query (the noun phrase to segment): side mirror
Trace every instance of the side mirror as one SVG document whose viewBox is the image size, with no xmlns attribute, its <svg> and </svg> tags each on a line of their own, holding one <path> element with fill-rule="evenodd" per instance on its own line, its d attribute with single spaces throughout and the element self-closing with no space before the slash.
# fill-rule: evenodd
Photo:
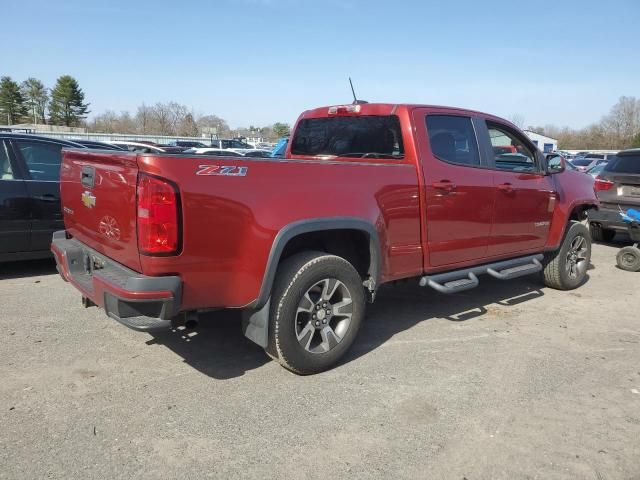
<svg viewBox="0 0 640 480">
<path fill-rule="evenodd" d="M 547 173 L 551 175 L 561 173 L 565 171 L 566 167 L 566 163 L 564 158 L 560 155 L 556 155 L 554 156 L 550 156 L 547 160 Z"/>
</svg>

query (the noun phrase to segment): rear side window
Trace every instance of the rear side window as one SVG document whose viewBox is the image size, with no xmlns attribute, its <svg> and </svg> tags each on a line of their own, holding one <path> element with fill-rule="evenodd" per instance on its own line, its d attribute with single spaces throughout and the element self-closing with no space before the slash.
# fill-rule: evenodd
<svg viewBox="0 0 640 480">
<path fill-rule="evenodd" d="M 431 149 L 433 153 L 437 158 L 446 162 L 464 165 L 475 166 L 479 166 L 480 162 L 479 151 L 474 129 L 470 118 L 468 117 L 441 115 L 426 115 L 426 123 Z"/>
<path fill-rule="evenodd" d="M 342 157 L 365 158 L 380 158 L 399 159 L 404 158 L 404 151 L 399 120 L 397 116 L 353 116 L 303 119 L 299 123 L 292 141 L 291 153 L 298 155 L 322 155 Z"/>
<path fill-rule="evenodd" d="M 6 146 L 4 141 L 0 140 L 0 180 L 11 180 L 14 178 Z"/>
<path fill-rule="evenodd" d="M 640 154 L 636 155 L 628 155 L 615 157 L 615 159 L 608 163 L 606 167 L 605 166 L 605 171 L 609 172 L 629 174 L 640 174 Z"/>
<path fill-rule="evenodd" d="M 61 152 L 62 146 L 59 144 L 42 142 L 22 141 L 16 141 L 19 150 L 24 160 L 31 179 L 35 180 L 54 181 L 59 180 L 59 175 L 61 160 Z"/>
</svg>

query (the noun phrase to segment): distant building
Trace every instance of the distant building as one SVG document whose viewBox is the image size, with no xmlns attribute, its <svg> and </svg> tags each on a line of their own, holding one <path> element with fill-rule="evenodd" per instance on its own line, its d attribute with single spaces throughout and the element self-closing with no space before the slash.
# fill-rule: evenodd
<svg viewBox="0 0 640 480">
<path fill-rule="evenodd" d="M 558 140 L 529 130 L 525 130 L 524 132 L 541 151 L 545 153 L 549 153 L 558 150 Z"/>
</svg>

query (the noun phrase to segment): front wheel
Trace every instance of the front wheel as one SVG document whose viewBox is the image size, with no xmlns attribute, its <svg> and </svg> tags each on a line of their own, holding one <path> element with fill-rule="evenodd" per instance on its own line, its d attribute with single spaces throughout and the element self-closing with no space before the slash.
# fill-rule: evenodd
<svg viewBox="0 0 640 480">
<path fill-rule="evenodd" d="M 365 307 L 365 296 L 361 277 L 353 266 L 343 258 L 319 252 L 305 252 L 293 256 L 285 261 L 279 269 L 274 286 L 270 317 L 268 354 L 276 359 L 286 368 L 298 374 L 313 374 L 330 368 L 342 357 L 353 343 L 363 318 Z"/>
<path fill-rule="evenodd" d="M 622 269 L 626 271 L 635 272 L 640 271 L 640 249 L 636 247 L 632 246 L 628 246 L 622 248 L 618 253 L 616 257 L 617 265 Z"/>
<path fill-rule="evenodd" d="M 569 224 L 567 232 L 563 241 L 559 249 L 546 255 L 544 261 L 544 282 L 549 287 L 561 290 L 569 290 L 574 289 L 580 286 L 586 278 L 591 256 L 591 237 L 589 231 L 582 223 L 573 221 Z"/>
</svg>

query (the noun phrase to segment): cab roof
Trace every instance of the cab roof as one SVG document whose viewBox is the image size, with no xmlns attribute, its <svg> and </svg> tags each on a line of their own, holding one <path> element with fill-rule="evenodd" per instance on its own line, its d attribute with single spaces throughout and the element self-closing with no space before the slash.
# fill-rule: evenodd
<svg viewBox="0 0 640 480">
<path fill-rule="evenodd" d="M 478 111 L 456 107 L 425 104 L 406 104 L 384 103 L 360 103 L 356 104 L 343 104 L 324 106 L 305 111 L 300 118 L 310 118 L 325 117 L 329 116 L 330 109 L 342 107 L 359 106 L 359 112 L 355 115 L 393 115 L 402 110 L 412 110 L 418 108 L 423 108 L 436 111 L 441 114 L 448 113 L 459 115 L 478 116 L 489 119 L 495 119 L 510 124 L 512 123 L 500 117 L 490 114 Z"/>
</svg>

